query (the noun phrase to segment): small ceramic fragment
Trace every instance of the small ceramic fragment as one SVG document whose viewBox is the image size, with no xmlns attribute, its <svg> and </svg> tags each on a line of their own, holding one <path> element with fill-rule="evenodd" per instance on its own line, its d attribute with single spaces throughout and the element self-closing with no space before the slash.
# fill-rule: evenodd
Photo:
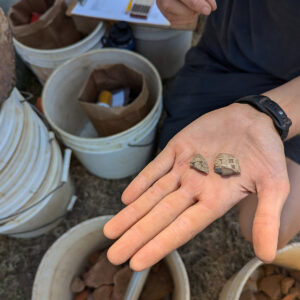
<svg viewBox="0 0 300 300">
<path fill-rule="evenodd" d="M 273 275 L 266 277 L 264 277 L 258 284 L 258 286 L 259 290 L 263 292 L 267 295 L 273 300 L 277 300 L 281 299 L 281 290 L 280 283 L 284 276 L 280 274 L 275 274 L 277 275 Z"/>
<path fill-rule="evenodd" d="M 284 278 L 283 278 L 280 284 L 281 284 L 281 290 L 284 295 L 288 294 L 290 289 L 294 284 L 295 283 L 295 279 L 294 279 L 290 277 L 286 277 Z"/>
<path fill-rule="evenodd" d="M 129 267 L 130 266 L 125 266 L 125 267 L 118 271 L 115 275 L 113 279 L 114 284 L 114 288 L 111 296 L 111 300 L 122 300 L 124 297 L 129 283 L 132 276 L 132 272 Z"/>
<path fill-rule="evenodd" d="M 208 174 L 209 174 L 209 168 L 207 162 L 201 154 L 195 154 L 193 158 L 190 163 L 190 165 L 192 168 L 205 173 Z"/>
<path fill-rule="evenodd" d="M 89 290 L 85 290 L 77 294 L 76 295 L 73 299 L 74 300 L 87 300 L 89 295 L 90 295 L 90 294 Z"/>
<path fill-rule="evenodd" d="M 71 285 L 71 289 L 72 293 L 77 293 L 81 292 L 85 289 L 85 285 L 84 281 L 79 278 L 80 277 L 75 277 L 72 282 Z"/>
<path fill-rule="evenodd" d="M 110 296 L 111 296 L 113 290 L 113 286 L 111 285 L 105 285 L 96 289 L 93 293 L 93 300 L 110 300 Z"/>
<path fill-rule="evenodd" d="M 87 287 L 97 288 L 102 285 L 108 285 L 113 284 L 113 278 L 115 274 L 120 268 L 120 267 L 112 265 L 108 260 L 106 256 L 107 255 L 100 255 L 96 264 L 93 265 L 88 272 L 84 274 L 84 281 Z"/>
<path fill-rule="evenodd" d="M 246 291 L 243 291 L 239 299 L 240 300 L 256 300 L 256 298 L 253 292 L 249 290 L 244 290 Z"/>
<path fill-rule="evenodd" d="M 296 297 L 299 295 L 297 293 L 294 293 L 286 295 L 283 299 L 282 297 L 282 300 L 291 300 L 300 299 Z"/>
<path fill-rule="evenodd" d="M 216 173 L 222 175 L 222 176 L 226 176 L 240 174 L 241 171 L 240 168 L 239 164 L 238 159 L 233 156 L 234 155 L 224 153 L 220 153 L 216 158 L 214 166 L 214 169 Z"/>
<path fill-rule="evenodd" d="M 296 270 L 292 270 L 291 272 L 290 270 L 290 275 L 296 280 L 300 282 L 300 271 Z"/>
</svg>

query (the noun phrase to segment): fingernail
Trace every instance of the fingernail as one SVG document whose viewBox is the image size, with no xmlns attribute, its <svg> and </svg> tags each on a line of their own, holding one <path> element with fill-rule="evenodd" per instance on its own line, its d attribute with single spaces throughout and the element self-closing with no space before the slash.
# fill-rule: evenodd
<svg viewBox="0 0 300 300">
<path fill-rule="evenodd" d="M 205 6 L 202 11 L 204 15 L 209 15 L 211 13 L 211 9 L 207 6 Z"/>
</svg>

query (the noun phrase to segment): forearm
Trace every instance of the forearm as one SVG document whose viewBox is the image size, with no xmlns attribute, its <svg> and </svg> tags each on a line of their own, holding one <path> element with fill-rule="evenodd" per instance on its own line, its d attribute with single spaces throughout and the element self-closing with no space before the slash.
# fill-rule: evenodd
<svg viewBox="0 0 300 300">
<path fill-rule="evenodd" d="M 288 139 L 300 134 L 300 76 L 299 76 L 285 84 L 264 93 L 263 94 L 279 104 L 288 116 L 292 121 L 293 123 L 291 127 L 289 132 Z"/>
</svg>

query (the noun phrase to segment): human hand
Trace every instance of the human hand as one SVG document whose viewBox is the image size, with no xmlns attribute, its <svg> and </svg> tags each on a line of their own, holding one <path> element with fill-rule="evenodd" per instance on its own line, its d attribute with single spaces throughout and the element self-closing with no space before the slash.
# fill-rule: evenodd
<svg viewBox="0 0 300 300">
<path fill-rule="evenodd" d="M 193 24 L 195 23 L 199 14 L 208 15 L 213 11 L 217 9 L 217 5 L 215 0 L 157 0 L 157 4 L 159 8 L 166 18 L 170 21 L 173 26 L 179 26 Z"/>
<path fill-rule="evenodd" d="M 289 183 L 284 152 L 283 144 L 270 118 L 264 114 L 245 104 L 233 104 L 207 114 L 196 120 L 176 135 L 159 155 L 137 176 L 123 193 L 122 200 L 127 206 L 105 225 L 104 232 L 107 237 L 113 239 L 119 238 L 111 247 L 108 252 L 108 259 L 115 264 L 121 264 L 131 258 L 130 264 L 132 269 L 140 271 L 154 264 L 175 249 L 187 242 L 230 209 L 242 199 L 250 193 L 258 193 L 258 204 L 252 229 L 254 249 L 258 257 L 264 261 L 269 262 L 273 260 L 276 253 L 281 211 L 289 192 Z M 237 176 L 222 177 L 213 171 L 214 159 L 220 153 L 231 153 L 240 161 L 241 174 Z M 207 175 L 190 168 L 189 163 L 196 152 L 201 154 L 206 158 L 211 172 Z"/>
</svg>

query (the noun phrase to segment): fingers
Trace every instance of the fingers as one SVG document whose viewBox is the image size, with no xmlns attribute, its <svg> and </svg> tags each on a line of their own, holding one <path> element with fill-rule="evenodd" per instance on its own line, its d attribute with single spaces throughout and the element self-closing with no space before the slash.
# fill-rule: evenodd
<svg viewBox="0 0 300 300">
<path fill-rule="evenodd" d="M 119 264 L 123 263 L 131 257 L 137 251 L 171 223 L 186 209 L 194 203 L 193 200 L 184 190 L 181 189 L 169 195 L 155 206 L 149 213 L 126 232 L 108 251 L 108 259 L 114 264 Z"/>
<path fill-rule="evenodd" d="M 104 228 L 104 232 L 105 236 L 111 239 L 116 239 L 143 217 L 162 199 L 169 194 L 175 191 L 179 186 L 179 176 L 175 172 L 171 172 L 160 179 L 151 187 L 139 198 L 121 211 L 112 219 L 107 223 Z"/>
<path fill-rule="evenodd" d="M 276 184 L 265 186 L 262 189 L 258 191 L 258 204 L 254 219 L 252 232 L 253 240 L 253 244 L 255 252 L 258 258 L 265 262 L 272 262 L 275 257 L 277 249 L 281 212 L 284 204 L 288 196 L 289 192 L 289 184 L 288 179 L 283 181 Z"/>
<path fill-rule="evenodd" d="M 186 22 L 190 20 L 192 16 L 192 18 L 197 17 L 197 13 L 192 10 L 180 1 L 176 0 L 177 1 L 171 0 L 157 0 L 157 5 L 161 11 L 170 22 L 173 23 Z"/>
<path fill-rule="evenodd" d="M 138 198 L 156 181 L 167 173 L 172 167 L 174 163 L 175 158 L 175 154 L 172 150 L 172 148 L 167 146 L 156 158 L 145 167 L 135 179 L 131 182 L 122 195 L 122 199 L 123 203 L 127 205 L 134 201 Z"/>
<path fill-rule="evenodd" d="M 199 13 L 200 14 L 209 15 L 212 11 L 216 9 L 216 2 L 213 0 L 206 1 L 204 0 L 181 0 L 183 4 L 184 4 L 189 8 L 195 12 Z"/>
<path fill-rule="evenodd" d="M 130 262 L 130 267 L 136 271 L 140 271 L 151 266 L 156 263 L 168 254 L 187 242 L 206 227 L 219 217 L 215 210 L 212 210 L 208 208 L 200 202 L 190 207 L 165 229 L 142 248 L 134 255 Z"/>
</svg>

